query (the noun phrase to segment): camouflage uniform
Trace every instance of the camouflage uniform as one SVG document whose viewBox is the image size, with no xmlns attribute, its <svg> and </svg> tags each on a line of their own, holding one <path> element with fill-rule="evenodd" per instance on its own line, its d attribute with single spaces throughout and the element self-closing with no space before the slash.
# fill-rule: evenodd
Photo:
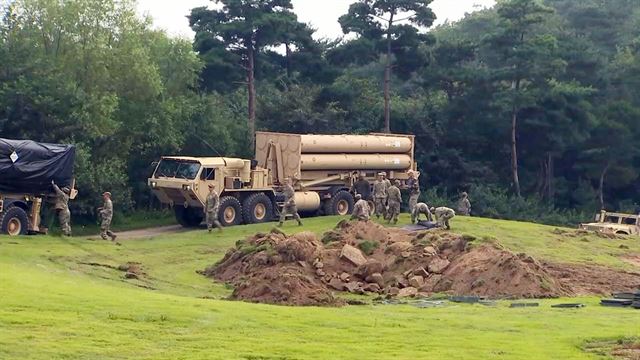
<svg viewBox="0 0 640 360">
<path fill-rule="evenodd" d="M 374 182 L 373 187 L 373 193 L 375 208 L 376 217 L 378 218 L 382 215 L 384 218 L 386 215 L 387 187 L 385 181 L 379 179 Z"/>
<path fill-rule="evenodd" d="M 286 218 L 286 214 L 291 214 L 301 227 L 302 224 L 301 219 L 298 213 L 297 208 L 295 201 L 295 191 L 290 184 L 285 184 L 283 190 L 285 198 L 284 206 L 282 211 L 280 215 L 279 226 L 282 226 Z"/>
<path fill-rule="evenodd" d="M 369 205 L 367 201 L 363 199 L 360 199 L 355 203 L 351 219 L 357 219 L 361 221 L 368 221 L 370 218 L 370 210 Z"/>
<path fill-rule="evenodd" d="M 393 223 L 396 224 L 398 220 L 398 215 L 400 214 L 400 210 L 402 201 L 401 193 L 396 183 L 388 188 L 388 204 L 387 219 L 390 223 L 393 219 Z"/>
<path fill-rule="evenodd" d="M 207 227 L 208 231 L 211 232 L 214 225 L 222 232 L 222 227 L 220 223 L 217 218 L 219 209 L 219 196 L 217 192 L 212 188 L 207 196 L 205 206 L 205 215 Z"/>
<path fill-rule="evenodd" d="M 427 204 L 423 203 L 417 203 L 415 207 L 413 209 L 411 213 L 411 221 L 413 225 L 417 222 L 415 221 L 420 221 L 419 218 L 420 215 L 426 215 L 428 221 L 433 221 L 433 216 Z"/>
<path fill-rule="evenodd" d="M 450 229 L 450 227 L 449 220 L 455 217 L 455 211 L 449 208 L 445 207 L 439 207 L 435 209 L 434 213 L 439 227 L 443 227 L 446 229 Z"/>
<path fill-rule="evenodd" d="M 60 225 L 63 235 L 67 236 L 71 236 L 70 215 L 70 211 L 68 205 L 69 199 L 69 195 L 60 189 L 56 184 L 52 184 L 54 190 L 56 194 L 55 204 L 54 207 L 57 213 Z"/>
<path fill-rule="evenodd" d="M 416 205 L 418 201 L 420 194 L 419 182 L 418 179 L 414 178 L 409 178 L 407 181 L 407 186 L 409 190 L 409 212 L 412 213 L 414 208 Z"/>
<path fill-rule="evenodd" d="M 110 230 L 113 214 L 113 206 L 112 202 L 110 198 L 105 198 L 103 206 L 100 211 L 101 221 L 101 236 L 105 241 L 109 236 L 113 242 L 117 236 Z"/>
<path fill-rule="evenodd" d="M 461 199 L 459 200 L 458 207 L 458 213 L 461 215 L 466 216 L 470 216 L 471 209 L 471 205 L 467 194 L 463 192 Z"/>
</svg>

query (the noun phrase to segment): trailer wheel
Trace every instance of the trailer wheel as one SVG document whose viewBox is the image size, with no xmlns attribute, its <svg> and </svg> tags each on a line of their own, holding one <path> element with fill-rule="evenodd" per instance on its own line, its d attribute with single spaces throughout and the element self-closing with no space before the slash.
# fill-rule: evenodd
<svg viewBox="0 0 640 360">
<path fill-rule="evenodd" d="M 244 221 L 246 224 L 261 223 L 267 222 L 273 220 L 273 204 L 270 198 L 265 193 L 256 193 L 246 198 L 242 206 Z"/>
<path fill-rule="evenodd" d="M 174 209 L 176 219 L 181 226 L 186 227 L 198 227 L 202 222 L 204 218 L 203 210 L 199 208 L 195 208 L 191 207 L 185 208 L 181 206 L 175 206 Z"/>
<path fill-rule="evenodd" d="M 347 191 L 343 190 L 338 192 L 330 199 L 325 203 L 325 215 L 337 215 L 344 216 L 352 213 L 354 205 L 354 197 Z"/>
<path fill-rule="evenodd" d="M 218 217 L 220 222 L 224 227 L 229 226 L 238 225 L 242 223 L 242 207 L 238 199 L 234 197 L 230 196 L 226 196 L 220 199 L 220 203 Z"/>
<path fill-rule="evenodd" d="M 26 212 L 22 208 L 15 206 L 9 206 L 4 212 L 0 214 L 0 233 L 11 235 L 9 236 L 25 235 L 28 233 L 29 225 L 29 219 Z"/>
</svg>

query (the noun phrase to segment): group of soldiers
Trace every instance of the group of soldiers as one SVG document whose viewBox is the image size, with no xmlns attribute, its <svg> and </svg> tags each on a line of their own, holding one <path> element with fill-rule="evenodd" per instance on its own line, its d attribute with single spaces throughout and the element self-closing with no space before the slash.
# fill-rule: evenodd
<svg viewBox="0 0 640 360">
<path fill-rule="evenodd" d="M 353 185 L 352 190 L 356 199 L 351 219 L 356 219 L 368 222 L 373 212 L 378 220 L 381 216 L 389 223 L 397 224 L 402 202 L 402 197 L 400 189 L 401 184 L 399 180 L 391 182 L 387 177 L 385 172 L 377 173 L 376 181 L 371 186 L 362 173 L 358 175 L 358 179 Z M 412 225 L 420 221 L 420 215 L 425 215 L 429 223 L 433 223 L 438 227 L 450 229 L 449 221 L 457 214 L 453 209 L 446 207 L 431 207 L 426 204 L 417 202 L 421 193 L 417 174 L 414 170 L 410 170 L 405 184 L 409 194 L 409 207 Z M 462 192 L 458 207 L 459 214 L 467 216 L 471 215 L 471 204 L 467 192 Z M 374 203 L 373 209 L 370 208 L 369 201 Z"/>
<path fill-rule="evenodd" d="M 51 183 L 56 195 L 55 197 L 54 208 L 57 214 L 62 233 L 65 236 L 72 236 L 72 231 L 70 223 L 71 215 L 68 204 L 70 199 L 71 189 L 65 186 L 61 189 L 52 179 Z M 98 209 L 101 221 L 101 238 L 105 240 L 109 238 L 114 242 L 118 236 L 110 230 L 113 216 L 113 204 L 111 199 L 112 195 L 109 191 L 102 194 L 103 200 L 103 206 Z"/>
<path fill-rule="evenodd" d="M 359 174 L 351 189 L 355 196 L 356 201 L 352 213 L 352 219 L 356 219 L 368 222 L 373 212 L 378 220 L 381 216 L 389 223 L 396 224 L 401 210 L 402 196 L 400 188 L 402 183 L 397 179 L 392 182 L 387 178 L 386 173 L 382 172 L 377 174 L 377 180 L 371 185 L 363 174 Z M 418 200 L 421 193 L 418 178 L 418 173 L 410 169 L 406 183 L 409 194 L 409 207 L 412 223 L 420 222 L 420 215 L 425 215 L 429 222 L 435 222 L 436 226 L 450 229 L 449 221 L 457 214 L 454 210 L 447 207 L 430 207 L 425 203 L 419 203 Z M 299 226 L 303 226 L 295 200 L 295 191 L 292 185 L 292 180 L 287 178 L 282 187 L 282 193 L 284 197 L 284 204 L 280 216 L 278 226 L 281 227 L 286 219 L 287 215 L 291 215 L 297 222 Z M 209 184 L 209 193 L 206 199 L 204 209 L 207 229 L 210 233 L 215 226 L 221 232 L 223 228 L 218 220 L 218 213 L 220 200 L 214 184 Z M 459 203 L 458 210 L 461 215 L 470 215 L 471 205 L 467 194 L 463 192 Z M 373 201 L 374 205 L 373 209 L 370 208 L 369 201 Z"/>
</svg>

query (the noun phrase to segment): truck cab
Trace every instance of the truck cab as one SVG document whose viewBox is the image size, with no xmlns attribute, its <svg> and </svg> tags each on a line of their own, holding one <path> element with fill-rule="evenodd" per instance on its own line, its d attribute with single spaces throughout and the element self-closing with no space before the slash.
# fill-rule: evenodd
<svg viewBox="0 0 640 360">
<path fill-rule="evenodd" d="M 197 157 L 167 156 L 161 158 L 148 182 L 149 187 L 157 198 L 163 203 L 173 207 L 177 221 L 185 227 L 196 227 L 203 221 L 205 204 L 209 189 L 209 184 L 215 184 L 215 188 L 220 197 L 219 220 L 225 226 L 236 225 L 242 223 L 258 223 L 272 220 L 274 213 L 275 194 L 272 188 L 267 186 L 267 169 L 256 168 L 252 161 L 236 158 L 214 157 Z"/>
</svg>

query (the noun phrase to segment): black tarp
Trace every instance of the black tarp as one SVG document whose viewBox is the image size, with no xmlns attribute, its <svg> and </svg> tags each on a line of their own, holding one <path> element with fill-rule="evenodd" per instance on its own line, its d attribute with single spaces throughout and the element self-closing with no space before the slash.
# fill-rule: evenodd
<svg viewBox="0 0 640 360">
<path fill-rule="evenodd" d="M 71 185 L 75 158 L 75 147 L 71 145 L 66 145 L 39 143 L 28 140 L 10 140 L 0 138 L 0 192 L 23 193 L 37 194 L 48 193 L 52 191 L 51 183 L 52 179 L 61 187 Z"/>
</svg>

